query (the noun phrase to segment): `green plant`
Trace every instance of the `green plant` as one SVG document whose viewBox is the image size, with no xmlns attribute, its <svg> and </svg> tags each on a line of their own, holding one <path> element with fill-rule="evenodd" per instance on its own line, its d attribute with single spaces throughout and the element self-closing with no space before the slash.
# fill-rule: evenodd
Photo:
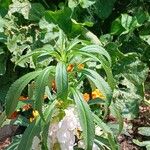
<svg viewBox="0 0 150 150">
<path fill-rule="evenodd" d="M 25 142 L 27 138 L 31 140 L 31 142 L 37 131 L 40 132 L 50 121 L 50 115 L 48 120 L 44 113 L 48 114 L 47 111 L 43 112 L 44 102 L 45 88 L 48 87 L 50 92 L 53 97 L 51 101 L 55 101 L 49 106 L 53 109 L 50 111 L 54 111 L 57 106 L 53 104 L 56 100 L 58 102 L 63 101 L 62 108 L 69 104 L 69 101 L 76 104 L 81 126 L 83 130 L 83 135 L 86 147 L 86 149 L 91 149 L 93 144 L 95 135 L 94 130 L 94 120 L 90 108 L 83 98 L 82 93 L 84 88 L 83 81 L 86 77 L 91 83 L 93 89 L 98 88 L 103 94 L 105 98 L 105 112 L 108 108 L 111 103 L 112 95 L 112 91 L 114 87 L 114 82 L 113 78 L 111 74 L 111 60 L 109 55 L 105 49 L 100 46 L 96 45 L 89 45 L 82 41 L 77 38 L 73 40 L 68 41 L 61 29 L 59 33 L 59 38 L 53 47 L 50 45 L 45 45 L 41 48 L 31 52 L 26 55 L 22 56 L 20 60 L 16 62 L 16 65 L 22 61 L 26 60 L 30 57 L 34 57 L 36 58 L 35 62 L 41 59 L 43 60 L 44 58 L 47 60 L 53 58 L 53 63 L 43 68 L 39 68 L 39 66 L 35 63 L 36 71 L 31 72 L 25 75 L 13 83 L 8 92 L 6 98 L 6 115 L 9 116 L 16 110 L 19 98 L 23 90 L 32 79 L 35 83 L 35 87 L 33 90 L 33 94 L 31 98 L 33 102 L 33 108 L 39 112 L 40 116 L 37 120 L 28 127 L 22 138 L 21 142 L 18 147 L 20 148 L 23 141 Z M 103 77 L 92 67 L 87 66 L 91 62 L 95 62 L 101 66 L 100 70 L 105 70 L 108 82 L 107 84 Z M 56 93 L 51 93 L 52 85 L 52 83 L 55 79 L 56 85 Z M 67 72 L 67 67 L 69 64 L 73 64 L 73 70 Z M 40 129 L 36 128 L 36 123 L 39 127 L 39 121 L 43 122 Z M 83 68 L 79 68 L 78 65 L 83 64 L 86 66 Z M 30 132 L 31 130 L 35 130 L 35 134 L 33 131 L 33 136 Z M 28 148 L 30 145 L 28 142 Z M 30 137 L 25 137 L 29 135 Z"/>
<path fill-rule="evenodd" d="M 12 143 L 7 149 L 30 149 L 33 144 L 35 139 L 41 141 L 41 149 L 63 149 L 61 143 L 57 142 L 51 146 L 47 141 L 54 141 L 49 139 L 50 130 L 53 126 L 58 127 L 66 121 L 69 117 L 78 120 L 75 113 L 71 117 L 66 115 L 68 110 L 71 115 L 74 109 L 79 113 L 77 115 L 80 121 L 80 127 L 75 136 L 78 140 L 74 149 L 82 148 L 91 150 L 95 145 L 102 149 L 110 149 L 114 150 L 119 149 L 119 143 L 117 143 L 116 138 L 120 133 L 125 134 L 127 129 L 123 125 L 124 119 L 131 120 L 139 116 L 139 107 L 143 101 L 144 97 L 144 83 L 148 74 L 149 58 L 149 7 L 148 9 L 149 2 L 146 0 L 127 1 L 113 0 L 108 1 L 100 0 L 57 0 L 59 1 L 37 0 L 0 0 L 0 81 L 1 85 L 0 92 L 0 102 L 4 109 L 0 117 L 0 124 L 2 125 L 6 118 L 11 118 L 11 124 L 23 125 L 27 127 L 23 135 L 15 136 Z M 145 146 L 149 147 L 149 143 L 144 143 L 134 140 L 137 145 Z M 109 117 L 115 117 L 115 124 L 110 122 Z M 26 96 L 24 101 L 20 101 L 20 95 Z M 86 147 L 78 147 L 83 141 Z M 12 116 L 17 114 L 17 116 L 13 121 Z M 62 131 L 59 133 L 54 132 L 52 135 L 60 134 Z M 73 120 L 69 121 L 75 124 Z M 98 130 L 98 134 L 94 133 Z"/>
</svg>

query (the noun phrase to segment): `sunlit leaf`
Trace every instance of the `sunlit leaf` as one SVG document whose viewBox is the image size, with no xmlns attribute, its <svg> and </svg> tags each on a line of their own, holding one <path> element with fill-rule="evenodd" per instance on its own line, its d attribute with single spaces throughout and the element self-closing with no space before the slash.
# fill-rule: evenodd
<svg viewBox="0 0 150 150">
<path fill-rule="evenodd" d="M 90 109 L 88 105 L 84 100 L 81 93 L 78 90 L 72 89 L 72 91 L 76 105 L 77 105 L 78 116 L 79 116 L 81 126 L 83 130 L 83 136 L 86 147 L 86 149 L 90 150 L 91 148 L 92 150 L 93 141 L 94 143 L 95 129 L 93 119 L 93 117 Z"/>
<path fill-rule="evenodd" d="M 31 72 L 25 75 L 14 82 L 9 89 L 9 90 L 6 96 L 6 115 L 9 116 L 14 112 L 16 107 L 18 103 L 19 96 L 21 95 L 22 91 L 27 85 L 28 83 L 39 75 L 40 71 L 33 71 L 35 72 Z"/>
</svg>

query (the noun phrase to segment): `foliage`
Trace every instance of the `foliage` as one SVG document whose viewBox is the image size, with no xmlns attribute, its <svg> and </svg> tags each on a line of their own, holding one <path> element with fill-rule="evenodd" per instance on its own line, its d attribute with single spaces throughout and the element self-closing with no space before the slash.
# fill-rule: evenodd
<svg viewBox="0 0 150 150">
<path fill-rule="evenodd" d="M 138 117 L 139 113 L 139 107 L 144 98 L 144 83 L 148 73 L 150 61 L 150 38 L 149 27 L 150 19 L 148 6 L 150 2 L 145 0 L 128 1 L 112 0 L 62 0 L 56 1 L 40 0 L 0 0 L 0 84 L 1 82 L 0 97 L 1 103 L 4 107 L 4 112 L 9 119 L 14 112 L 25 118 L 27 128 L 21 137 L 14 139 L 14 144 L 10 145 L 9 149 L 15 148 L 20 149 L 30 149 L 32 145 L 32 141 L 36 135 L 40 140 L 45 150 L 48 146 L 47 142 L 49 126 L 54 122 L 58 122 L 64 117 L 65 109 L 73 104 L 78 113 L 79 121 L 82 129 L 80 132 L 85 145 L 85 149 L 91 150 L 95 143 L 99 148 L 114 149 L 120 149 L 116 139 L 123 130 L 123 118 L 132 119 Z M 113 130 L 106 120 L 110 114 L 117 119 L 117 135 Z M 22 103 L 18 100 L 21 95 L 28 96 L 28 100 Z M 94 89 L 100 92 L 102 97 L 96 96 L 96 100 L 92 95 Z M 96 125 L 102 129 L 103 134 L 96 136 Z M 134 141 L 137 145 L 148 146 L 135 140 Z M 84 99 L 84 93 L 88 96 L 88 103 Z M 37 118 L 32 113 L 37 111 L 39 114 Z M 139 132 L 143 134 L 142 128 Z M 59 144 L 54 146 L 59 148 Z M 27 106 L 30 108 L 24 110 Z M 32 122 L 28 121 L 32 118 Z"/>
</svg>

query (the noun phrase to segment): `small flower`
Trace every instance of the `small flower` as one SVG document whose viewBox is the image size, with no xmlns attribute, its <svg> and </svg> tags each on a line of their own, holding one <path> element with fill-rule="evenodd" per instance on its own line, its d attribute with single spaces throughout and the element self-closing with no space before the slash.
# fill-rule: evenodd
<svg viewBox="0 0 150 150">
<path fill-rule="evenodd" d="M 55 91 L 56 91 L 56 83 L 54 79 L 52 82 L 52 90 Z"/>
<path fill-rule="evenodd" d="M 39 115 L 38 111 L 37 110 L 33 110 L 32 113 L 32 115 L 29 119 L 30 122 L 34 121 Z"/>
<path fill-rule="evenodd" d="M 74 65 L 73 64 L 69 64 L 67 68 L 67 72 L 72 72 L 74 68 Z"/>
<path fill-rule="evenodd" d="M 90 98 L 90 95 L 88 93 L 84 93 L 83 96 L 84 100 L 88 102 Z"/>
<path fill-rule="evenodd" d="M 22 101 L 27 100 L 28 100 L 28 97 L 22 96 L 20 96 L 18 100 Z"/>
<path fill-rule="evenodd" d="M 12 113 L 8 119 L 16 119 L 19 114 L 19 113 L 20 112 L 16 111 Z"/>
<path fill-rule="evenodd" d="M 79 70 L 85 69 L 84 68 L 85 65 L 84 64 L 80 64 L 77 66 Z"/>
<path fill-rule="evenodd" d="M 32 105 L 31 104 L 27 104 L 23 106 L 22 109 L 23 111 L 27 111 L 27 110 L 31 109 Z"/>
<path fill-rule="evenodd" d="M 95 89 L 92 93 L 92 99 L 98 98 L 105 99 L 105 97 L 99 89 Z"/>
<path fill-rule="evenodd" d="M 38 111 L 37 110 L 33 110 L 32 114 L 34 118 L 38 117 L 39 115 Z"/>
<path fill-rule="evenodd" d="M 32 118 L 31 116 L 29 119 L 30 122 L 33 122 L 34 120 L 33 116 Z"/>
</svg>

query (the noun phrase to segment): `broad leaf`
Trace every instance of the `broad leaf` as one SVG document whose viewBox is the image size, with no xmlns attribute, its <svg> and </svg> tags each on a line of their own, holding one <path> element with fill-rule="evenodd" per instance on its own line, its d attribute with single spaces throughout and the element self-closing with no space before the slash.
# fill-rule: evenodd
<svg viewBox="0 0 150 150">
<path fill-rule="evenodd" d="M 111 13 L 115 2 L 117 0 L 96 0 L 96 3 L 94 5 L 95 11 L 98 16 L 102 19 L 106 19 Z"/>
<path fill-rule="evenodd" d="M 39 21 L 42 17 L 44 15 L 45 9 L 46 8 L 42 7 L 44 6 L 39 3 L 32 3 L 31 6 L 31 8 L 29 12 L 29 20 L 35 21 Z"/>
<path fill-rule="evenodd" d="M 83 130 L 83 136 L 86 147 L 87 150 L 91 150 L 93 145 L 95 133 L 95 129 L 94 125 L 93 118 L 91 111 L 88 105 L 84 100 L 81 93 L 78 90 L 72 89 L 73 96 L 76 104 L 77 105 L 77 109 L 80 122 L 81 126 Z"/>
<path fill-rule="evenodd" d="M 111 108 L 111 110 L 116 118 L 119 125 L 118 135 L 122 132 L 123 128 L 123 119 L 122 115 L 121 110 L 116 107 L 115 104 L 112 104 L 110 110 Z"/>
<path fill-rule="evenodd" d="M 8 8 L 10 3 L 11 3 L 11 0 L 1 0 L 0 3 L 0 7 Z"/>
<path fill-rule="evenodd" d="M 115 90 L 114 91 L 114 99 L 117 107 L 121 109 L 124 117 L 130 119 L 138 116 L 139 109 L 139 105 L 142 100 L 143 98 L 144 100 L 144 91 L 143 84 L 147 76 L 148 71 L 148 67 L 144 64 L 136 57 L 138 55 L 131 54 L 127 54 L 127 55 L 118 61 L 116 65 L 113 68 L 114 77 L 117 81 L 117 85 Z"/>
<path fill-rule="evenodd" d="M 21 94 L 23 89 L 27 86 L 28 83 L 39 75 L 40 71 L 33 71 L 35 72 L 31 72 L 25 75 L 19 79 L 14 82 L 9 89 L 9 90 L 6 96 L 6 115 L 9 116 L 14 112 L 16 107 L 18 103 L 18 99 Z"/>
<path fill-rule="evenodd" d="M 52 22 L 57 25 L 66 33 L 70 33 L 72 26 L 71 18 L 71 14 L 72 12 L 70 8 L 65 8 L 64 10 L 60 10 L 53 12 L 54 11 L 49 11 L 45 12 L 45 18 L 49 23 L 53 23 Z"/>
</svg>

